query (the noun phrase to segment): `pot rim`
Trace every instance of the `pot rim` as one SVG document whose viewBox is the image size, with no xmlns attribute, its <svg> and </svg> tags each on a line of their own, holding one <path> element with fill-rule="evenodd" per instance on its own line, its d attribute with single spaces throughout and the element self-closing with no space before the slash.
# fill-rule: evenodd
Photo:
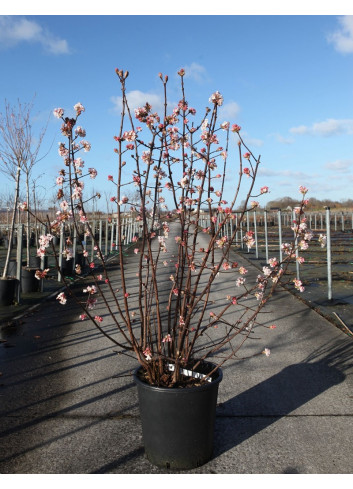
<svg viewBox="0 0 353 489">
<path fill-rule="evenodd" d="M 151 389 L 160 392 L 170 393 L 172 395 L 183 392 L 184 393 L 190 393 L 203 390 L 207 390 L 211 388 L 216 384 L 220 383 L 223 378 L 223 373 L 221 368 L 219 367 L 217 371 L 218 376 L 210 382 L 206 382 L 202 385 L 185 388 L 175 388 L 156 386 L 151 385 L 141 380 L 138 376 L 138 372 L 143 369 L 140 364 L 134 371 L 133 376 L 134 382 L 141 387 L 147 389 Z M 217 366 L 210 362 L 206 362 L 215 367 Z"/>
</svg>

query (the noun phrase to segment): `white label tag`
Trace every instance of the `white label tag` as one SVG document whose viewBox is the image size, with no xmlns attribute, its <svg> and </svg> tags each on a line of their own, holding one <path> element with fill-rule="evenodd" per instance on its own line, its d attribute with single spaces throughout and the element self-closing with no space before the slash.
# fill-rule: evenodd
<svg viewBox="0 0 353 489">
<path fill-rule="evenodd" d="M 180 373 L 184 375 L 189 377 L 205 379 L 206 381 L 211 382 L 212 380 L 211 378 L 206 376 L 206 375 L 190 370 L 185 370 L 187 369 L 180 368 Z M 168 367 L 169 371 L 174 371 L 175 369 L 175 365 L 173 364 L 168 364 Z"/>
</svg>

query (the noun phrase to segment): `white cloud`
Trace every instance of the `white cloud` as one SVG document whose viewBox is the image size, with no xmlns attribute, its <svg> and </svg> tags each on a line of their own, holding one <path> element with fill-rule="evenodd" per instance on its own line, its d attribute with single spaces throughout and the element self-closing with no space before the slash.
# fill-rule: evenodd
<svg viewBox="0 0 353 489">
<path fill-rule="evenodd" d="M 240 107 L 239 106 L 236 102 L 232 101 L 231 101 L 227 103 L 226 103 L 220 107 L 219 112 L 219 118 L 226 121 L 233 121 L 234 123 L 234 120 L 238 115 L 240 111 Z"/>
<path fill-rule="evenodd" d="M 130 110 L 133 110 L 139 107 L 143 106 L 148 102 L 152 107 L 152 112 L 158 112 L 164 109 L 164 102 L 161 96 L 152 93 L 139 91 L 140 90 L 132 90 L 126 94 L 127 99 Z M 114 110 L 120 112 L 122 107 L 122 96 L 112 96 L 111 99 L 114 105 Z"/>
<path fill-rule="evenodd" d="M 302 134 L 317 135 L 326 137 L 338 134 L 353 134 L 353 119 L 327 119 L 324 121 L 314 123 L 310 126 L 301 125 L 301 126 L 291 128 L 290 131 L 292 134 L 296 134 L 300 135 Z"/>
<path fill-rule="evenodd" d="M 14 46 L 22 42 L 29 42 L 41 44 L 45 50 L 52 54 L 69 54 L 69 47 L 66 40 L 57 38 L 47 30 L 42 27 L 38 22 L 26 19 L 26 17 L 0 16 L 0 48 L 6 48 Z"/>
<path fill-rule="evenodd" d="M 293 179 L 298 179 L 296 178 L 305 179 L 312 178 L 316 175 L 310 174 L 310 175 L 300 171 L 284 170 L 272 170 L 268 168 L 264 167 L 261 166 L 258 172 L 259 176 L 274 177 L 285 177 Z"/>
<path fill-rule="evenodd" d="M 263 140 L 256 138 L 251 137 L 244 131 L 242 131 L 241 134 L 243 139 L 247 146 L 252 146 L 259 147 L 263 146 L 264 143 Z"/>
<path fill-rule="evenodd" d="M 261 147 L 262 147 L 264 143 L 263 140 L 257 138 L 247 137 L 249 136 L 244 136 L 243 138 L 245 142 L 248 146 Z"/>
<path fill-rule="evenodd" d="M 207 74 L 206 69 L 201 65 L 195 62 L 193 62 L 189 65 L 187 65 L 183 67 L 185 71 L 185 78 L 190 78 L 194 80 L 199 82 L 205 79 Z"/>
<path fill-rule="evenodd" d="M 326 163 L 324 166 L 326 169 L 331 170 L 337 173 L 350 173 L 353 166 L 353 160 L 337 160 L 335 161 Z"/>
<path fill-rule="evenodd" d="M 338 17 L 340 28 L 336 31 L 328 35 L 327 39 L 329 43 L 332 43 L 337 51 L 343 53 L 353 53 L 353 16 L 349 15 Z"/>
<path fill-rule="evenodd" d="M 308 126 L 302 125 L 301 126 L 295 127 L 290 129 L 290 132 L 294 134 L 306 134 L 310 132 L 310 130 Z"/>
<path fill-rule="evenodd" d="M 288 138 L 281 136 L 283 135 L 278 134 L 274 134 L 275 139 L 279 142 L 283 144 L 287 144 L 287 145 L 295 143 L 293 138 Z"/>
</svg>

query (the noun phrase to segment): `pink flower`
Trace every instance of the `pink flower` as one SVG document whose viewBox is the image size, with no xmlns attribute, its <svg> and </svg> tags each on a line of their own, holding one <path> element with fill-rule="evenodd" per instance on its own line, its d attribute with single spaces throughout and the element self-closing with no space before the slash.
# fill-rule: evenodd
<svg viewBox="0 0 353 489">
<path fill-rule="evenodd" d="M 124 195 L 118 203 L 120 205 L 128 203 L 128 197 L 125 196 Z"/>
<path fill-rule="evenodd" d="M 79 168 L 83 168 L 84 166 L 84 161 L 80 157 L 76 159 L 75 158 L 74 163 L 75 169 L 78 170 Z"/>
<path fill-rule="evenodd" d="M 151 360 L 152 359 L 152 355 L 151 351 L 149 347 L 147 347 L 143 352 L 144 356 L 145 356 L 147 361 Z"/>
<path fill-rule="evenodd" d="M 35 273 L 35 278 L 39 280 L 45 278 L 47 274 L 49 271 L 49 269 L 46 269 L 42 271 L 41 270 L 37 270 Z"/>
<path fill-rule="evenodd" d="M 171 338 L 170 334 L 167 334 L 162 340 L 163 343 L 170 342 L 172 342 L 172 338 Z"/>
<path fill-rule="evenodd" d="M 92 298 L 88 298 L 87 301 L 87 308 L 91 310 L 92 309 L 95 307 L 97 300 L 97 299 Z"/>
<path fill-rule="evenodd" d="M 327 236 L 322 234 L 320 234 L 318 240 L 322 249 L 323 248 L 326 246 L 327 239 Z"/>
<path fill-rule="evenodd" d="M 113 181 L 113 176 L 112 175 L 108 175 L 108 177 L 107 177 L 109 181 Z"/>
<path fill-rule="evenodd" d="M 295 288 L 301 292 L 302 292 L 306 289 L 305 288 L 302 283 L 299 279 L 293 279 L 293 281 Z"/>
<path fill-rule="evenodd" d="M 92 177 L 92 179 L 96 178 L 97 174 L 97 170 L 93 168 L 89 168 L 88 171 L 91 179 Z"/>
<path fill-rule="evenodd" d="M 247 152 L 243 155 L 244 158 L 249 160 L 251 155 L 249 154 L 251 153 Z"/>
<path fill-rule="evenodd" d="M 82 321 L 86 319 L 87 317 L 87 315 L 85 314 L 81 314 L 79 317 Z"/>
<path fill-rule="evenodd" d="M 80 126 L 78 126 L 75 130 L 75 134 L 80 137 L 84 137 L 86 136 L 86 132 L 85 129 Z"/>
<path fill-rule="evenodd" d="M 262 194 L 267 193 L 269 192 L 269 188 L 266 186 L 262 187 L 261 186 L 260 193 Z"/>
<path fill-rule="evenodd" d="M 271 275 L 272 271 L 269 267 L 264 266 L 262 269 L 265 276 L 265 277 L 269 277 Z"/>
<path fill-rule="evenodd" d="M 125 298 L 127 298 L 131 295 L 130 294 L 126 292 L 124 295 Z"/>
<path fill-rule="evenodd" d="M 82 292 L 92 295 L 98 292 L 97 291 L 97 290 L 95 285 L 91 285 L 93 286 L 87 286 L 87 288 L 82 290 L 84 291 Z"/>
<path fill-rule="evenodd" d="M 56 298 L 60 303 L 61 304 L 66 304 L 67 300 L 66 296 L 65 296 L 64 292 L 60 292 Z"/>
<path fill-rule="evenodd" d="M 77 117 L 79 115 L 83 112 L 85 111 L 85 109 L 81 103 L 80 102 L 78 103 L 74 106 L 74 109 L 76 112 Z"/>
<path fill-rule="evenodd" d="M 248 168 L 244 168 L 243 170 L 243 174 L 247 175 L 249 178 L 250 174 L 250 169 Z"/>
<path fill-rule="evenodd" d="M 218 106 L 221 106 L 223 103 L 223 96 L 219 93 L 221 92 L 216 91 L 216 92 L 212 94 L 209 100 L 212 103 Z"/>
<path fill-rule="evenodd" d="M 299 188 L 300 194 L 301 192 L 304 196 L 308 191 L 308 189 L 306 187 L 302 186 L 300 186 Z"/>
<path fill-rule="evenodd" d="M 243 239 L 243 240 L 246 244 L 249 249 L 253 246 L 255 245 L 255 240 L 253 236 L 255 234 L 251 231 L 247 231 L 245 235 Z"/>
<path fill-rule="evenodd" d="M 24 202 L 20 204 L 19 205 L 18 207 L 20 211 L 24 211 L 28 209 L 27 202 Z"/>
<path fill-rule="evenodd" d="M 123 134 L 123 139 L 127 141 L 135 141 L 136 137 L 136 133 L 132 130 L 128 131 L 125 131 Z"/>
<path fill-rule="evenodd" d="M 91 144 L 88 141 L 82 140 L 80 143 L 83 148 L 84 152 L 89 152 L 91 148 Z"/>
<path fill-rule="evenodd" d="M 66 148 L 64 143 L 59 143 L 59 147 L 58 151 L 60 156 L 63 157 L 64 157 L 68 156 L 69 152 L 70 151 Z"/>
<path fill-rule="evenodd" d="M 219 126 L 224 130 L 225 130 L 229 129 L 230 125 L 230 123 L 225 121 L 226 122 L 224 122 Z"/>
<path fill-rule="evenodd" d="M 268 260 L 268 263 L 272 269 L 273 268 L 276 267 L 278 264 L 277 258 L 272 258 Z"/>
<path fill-rule="evenodd" d="M 241 127 L 236 124 L 233 124 L 231 128 L 232 133 L 233 132 L 238 132 L 236 133 L 240 132 L 241 128 Z"/>
<path fill-rule="evenodd" d="M 55 108 L 53 112 L 53 115 L 57 118 L 59 119 L 63 117 L 64 113 L 64 109 L 60 108 Z"/>
<path fill-rule="evenodd" d="M 98 322 L 102 322 L 103 320 L 104 319 L 100 316 L 97 315 L 93 318 Z"/>
</svg>

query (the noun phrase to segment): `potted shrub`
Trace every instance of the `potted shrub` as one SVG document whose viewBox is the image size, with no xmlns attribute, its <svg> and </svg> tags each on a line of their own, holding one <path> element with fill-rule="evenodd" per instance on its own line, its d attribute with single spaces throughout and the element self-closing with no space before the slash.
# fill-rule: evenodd
<svg viewBox="0 0 353 489">
<path fill-rule="evenodd" d="M 29 198 L 29 180 L 34 164 L 36 163 L 38 154 L 45 131 L 42 131 L 38 138 L 35 140 L 32 130 L 31 117 L 32 103 L 28 104 L 22 104 L 19 100 L 17 106 L 12 107 L 9 103 L 5 102 L 5 109 L 4 113 L 0 113 L 0 171 L 15 183 L 14 195 L 12 213 L 9 232 L 9 244 L 5 260 L 0 286 L 4 291 L 2 296 L 6 297 L 7 293 L 5 289 L 9 288 L 10 296 L 16 285 L 12 282 L 17 279 L 8 276 L 8 271 L 15 234 L 16 214 L 19 208 L 26 209 Z M 29 251 L 31 234 L 30 233 L 30 216 L 28 213 L 27 218 L 27 262 L 26 260 L 27 268 L 21 269 L 21 280 L 22 278 L 26 281 L 20 285 L 25 289 L 32 283 L 38 290 L 38 285 L 34 279 L 35 269 L 29 269 L 30 263 Z M 25 173 L 27 203 L 19 203 L 21 172 Z M 4 302 L 13 303 L 14 297 L 10 298 Z M 17 236 L 17 240 L 21 240 L 23 236 Z"/>
<path fill-rule="evenodd" d="M 168 77 L 160 75 L 164 96 L 164 113 L 158 115 L 148 103 L 131 111 L 126 94 L 126 80 L 129 73 L 116 69 L 122 92 L 121 124 L 116 137 L 116 173 L 112 169 L 107 176 L 113 191 L 111 201 L 115 201 L 118 231 L 117 247 L 120 266 L 118 276 L 111 276 L 103 254 L 94 238 L 96 261 L 90 264 L 92 282 L 84 290 L 88 297 L 84 303 L 76 299 L 82 310 L 81 319 L 91 321 L 123 354 L 136 356 L 137 365 L 134 377 L 138 390 L 145 448 L 149 460 L 157 465 L 174 469 L 189 469 L 207 462 L 212 454 L 213 429 L 218 387 L 222 379 L 222 365 L 237 355 L 244 342 L 261 327 L 273 328 L 259 321 L 259 316 L 279 283 L 284 280 L 287 266 L 296 258 L 297 242 L 304 248 L 312 236 L 305 223 L 306 188 L 301 186 L 302 199 L 293 228 L 294 241 L 283 245 L 284 259 L 271 258 L 261 274 L 257 274 L 252 282 L 247 271 L 232 258 L 232 248 L 241 222 L 247 210 L 256 208 L 260 203 L 254 199 L 269 191 L 266 186 L 256 190 L 255 183 L 260 161 L 245 144 L 239 126 L 218 118 L 224 97 L 218 92 L 212 93 L 207 110 L 199 117 L 187 101 L 184 92 L 184 70 L 180 70 L 181 96 L 177 106 L 170 108 L 167 97 Z M 83 177 L 94 178 L 98 172 L 93 168 L 84 169 L 84 163 L 78 152 L 90 151 L 91 145 L 85 140 L 86 132 L 77 122 L 86 109 L 78 102 L 73 117 L 66 116 L 60 107 L 53 112 L 62 122 L 61 132 L 65 140 L 59 144 L 59 153 L 64 163 L 57 179 L 60 211 L 55 220 L 47 223 L 49 233 L 40 237 L 39 255 L 45 255 L 50 246 L 54 252 L 53 237 L 63 223 L 72 221 L 79 235 L 79 225 L 85 224 L 86 234 L 92 237 L 92 230 L 86 216 Z M 122 230 L 123 206 L 129 206 L 140 226 L 139 236 L 134 237 L 136 261 L 136 289 L 132 290 L 130 271 L 124 254 Z M 95 314 L 94 308 L 97 300 L 102 301 L 116 328 L 116 334 L 103 326 L 107 319 Z M 229 288 L 219 301 L 213 294 L 219 276 L 224 274 Z M 244 236 L 244 243 L 250 248 L 255 244 L 253 233 L 249 229 Z M 56 297 L 63 305 L 73 293 L 72 288 Z M 268 356 L 271 351 L 261 344 L 256 354 Z M 226 186 L 226 177 L 234 181 L 232 196 Z M 127 196 L 130 187 L 138 191 L 132 202 Z M 234 148 L 238 163 L 227 163 Z M 246 190 L 239 208 L 240 190 L 244 185 Z M 297 279 L 293 285 L 302 290 L 302 283 Z M 66 256 L 70 256 L 70 249 L 65 249 Z"/>
<path fill-rule="evenodd" d="M 9 276 L 9 268 L 15 235 L 15 229 L 17 208 L 19 200 L 21 167 L 21 157 L 23 149 L 23 144 L 19 144 L 20 136 L 19 138 L 20 130 L 21 109 L 19 106 L 19 112 L 15 115 L 9 104 L 6 104 L 5 113 L 0 115 L 0 133 L 1 137 L 0 144 L 0 171 L 14 181 L 15 185 L 13 202 L 8 235 L 8 246 L 1 278 L 0 281 L 0 306 L 9 306 L 15 301 L 17 288 L 19 283 L 12 269 Z"/>
</svg>

